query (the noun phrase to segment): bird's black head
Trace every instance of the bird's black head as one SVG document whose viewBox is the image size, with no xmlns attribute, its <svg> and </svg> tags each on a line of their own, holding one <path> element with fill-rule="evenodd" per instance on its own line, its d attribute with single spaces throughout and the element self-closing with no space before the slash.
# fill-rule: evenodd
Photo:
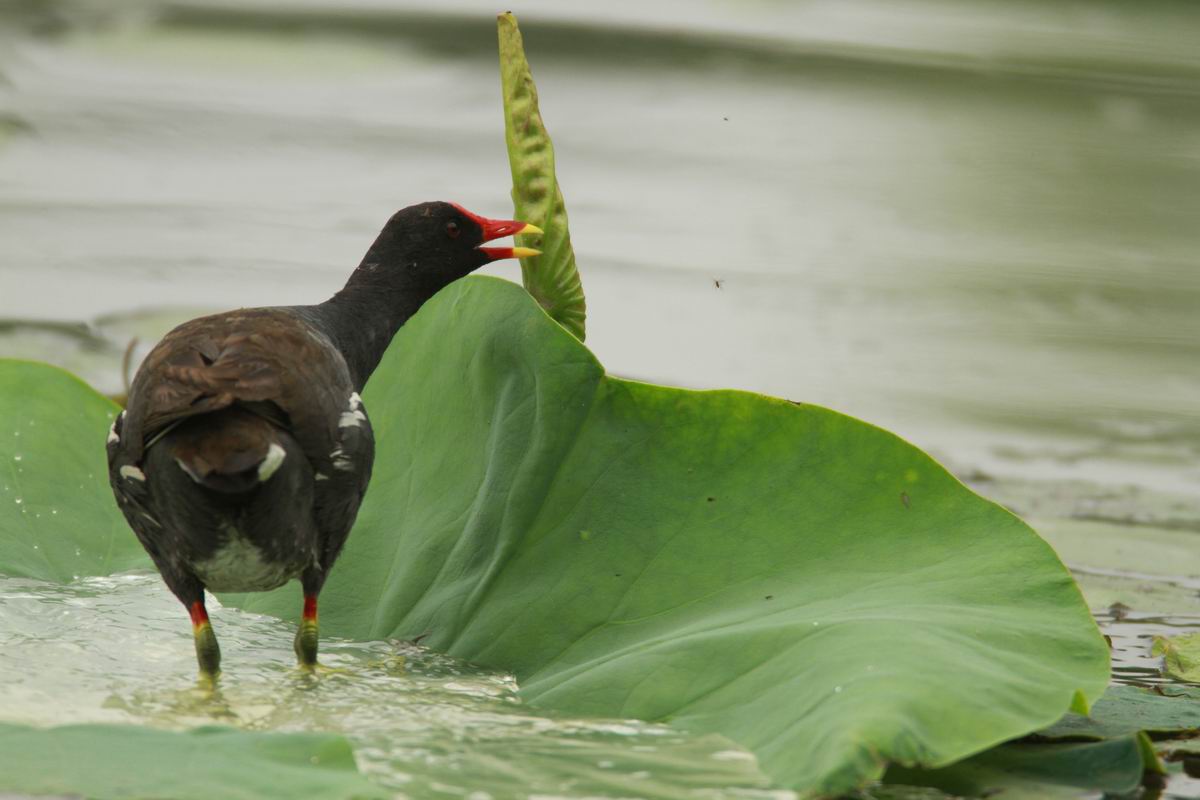
<svg viewBox="0 0 1200 800">
<path fill-rule="evenodd" d="M 524 222 L 488 219 L 468 211 L 459 205 L 445 202 L 429 202 L 408 207 L 397 212 L 389 219 L 356 271 L 355 277 L 366 284 L 435 291 L 493 260 L 536 255 L 538 251 L 523 247 L 482 247 L 485 242 L 516 234 L 542 234 L 540 229 Z"/>
<path fill-rule="evenodd" d="M 452 203 L 432 202 L 411 206 L 393 214 L 343 288 L 326 302 L 312 307 L 297 307 L 298 311 L 327 334 L 348 365 L 356 390 L 361 390 L 397 330 L 428 300 L 444 287 L 489 262 L 500 259 L 538 255 L 538 251 L 524 247 L 482 247 L 483 243 L 515 234 L 543 234 L 539 228 L 519 221 L 486 219 Z"/>
</svg>

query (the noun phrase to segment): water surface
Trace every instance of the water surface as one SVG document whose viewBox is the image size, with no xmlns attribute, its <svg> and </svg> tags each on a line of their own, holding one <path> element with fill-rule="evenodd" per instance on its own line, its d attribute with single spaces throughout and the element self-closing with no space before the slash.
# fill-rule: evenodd
<svg viewBox="0 0 1200 800">
<path fill-rule="evenodd" d="M 338 732 L 350 737 L 361 769 L 402 798 L 626 797 L 788 800 L 794 793 L 771 789 L 750 754 L 720 736 L 689 736 L 672 728 L 631 720 L 576 719 L 529 709 L 520 702 L 511 676 L 489 672 L 403 641 L 356 643 L 323 638 L 321 659 L 326 669 L 314 676 L 296 669 L 291 648 L 294 627 L 275 619 L 213 605 L 212 618 L 223 649 L 223 673 L 216 693 L 196 686 L 189 620 L 156 574 L 131 574 L 102 578 L 84 578 L 66 586 L 0 577 L 0 702 L 6 721 L 45 725 L 84 722 L 136 723 L 175 730 L 216 723 L 254 730 Z"/>
<path fill-rule="evenodd" d="M 613 373 L 677 385 L 743 388 L 833 407 L 895 430 L 936 455 L 972 486 L 1028 518 L 1063 554 L 1098 613 L 1118 602 L 1165 626 L 1200 614 L 1200 67 L 1200 5 L 1166 2 L 603 3 L 536 1 L 517 8 L 556 150 L 589 307 L 588 343 Z M 491 5 L 463 0 L 428 7 L 406 2 L 135 0 L 98 6 L 65 1 L 10 4 L 0 11 L 0 354 L 45 359 L 74 369 L 104 391 L 120 390 L 122 353 L 135 337 L 134 362 L 169 326 L 206 310 L 319 301 L 336 290 L 394 208 L 440 197 L 496 217 L 509 211 Z M 521 787 L 531 796 L 743 797 L 766 790 L 737 749 L 643 724 L 544 718 L 515 703 L 512 682 L 398 643 L 329 643 L 329 662 L 353 673 L 307 685 L 292 673 L 288 626 L 228 609 L 218 612 L 229 676 L 216 703 L 190 696 L 191 646 L 174 602 L 150 576 L 130 576 L 60 587 L 0 581 L 0 701 L 22 720 L 107 719 L 181 727 L 216 717 L 240 726 L 350 730 L 367 769 L 412 796 L 483 797 L 489 786 Z M 1146 629 L 1122 635 L 1119 678 L 1151 679 Z"/>
</svg>

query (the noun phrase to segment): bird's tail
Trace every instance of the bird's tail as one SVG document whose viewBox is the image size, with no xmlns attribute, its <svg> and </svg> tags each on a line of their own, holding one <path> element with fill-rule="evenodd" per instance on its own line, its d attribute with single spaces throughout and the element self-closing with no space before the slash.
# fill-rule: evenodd
<svg viewBox="0 0 1200 800">
<path fill-rule="evenodd" d="M 189 418 L 173 430 L 159 443 L 180 469 L 197 484 L 221 493 L 236 494 L 249 492 L 268 480 L 282 465 L 288 454 L 281 438 L 286 435 L 265 418 L 240 407 L 232 406 L 218 411 Z"/>
</svg>

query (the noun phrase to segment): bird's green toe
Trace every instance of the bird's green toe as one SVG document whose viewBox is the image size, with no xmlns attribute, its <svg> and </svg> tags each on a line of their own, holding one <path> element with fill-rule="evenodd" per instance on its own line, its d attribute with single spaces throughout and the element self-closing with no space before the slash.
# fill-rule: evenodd
<svg viewBox="0 0 1200 800">
<path fill-rule="evenodd" d="M 206 621 L 194 627 L 194 637 L 196 654 L 201 677 L 211 681 L 215 681 L 220 672 L 220 649 L 214 632 L 210 623 Z"/>
<path fill-rule="evenodd" d="M 317 665 L 318 642 L 318 625 L 316 619 L 303 619 L 299 625 L 294 642 L 294 647 L 300 666 L 305 667 L 313 667 Z"/>
</svg>

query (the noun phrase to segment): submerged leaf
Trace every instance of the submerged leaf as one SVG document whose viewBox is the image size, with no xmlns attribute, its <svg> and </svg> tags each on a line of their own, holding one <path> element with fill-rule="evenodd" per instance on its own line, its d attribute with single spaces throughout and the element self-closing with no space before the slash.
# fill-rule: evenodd
<svg viewBox="0 0 1200 800">
<path fill-rule="evenodd" d="M 1187 738 L 1183 739 L 1165 739 L 1152 741 L 1151 746 L 1163 759 L 1169 762 L 1185 762 L 1188 768 L 1188 774 L 1194 777 L 1200 773 L 1200 738 Z"/>
<path fill-rule="evenodd" d="M 932 787 L 928 787 L 888 784 L 877 784 L 845 796 L 842 800 L 950 800 L 952 796 Z"/>
<path fill-rule="evenodd" d="M 1154 636 L 1151 654 L 1163 657 L 1163 670 L 1166 675 L 1186 682 L 1200 683 L 1200 633 L 1193 633 L 1172 637 Z"/>
<path fill-rule="evenodd" d="M 895 767 L 888 771 L 887 780 L 892 783 L 934 787 L 955 796 L 1021 798 L 1037 799 L 1058 797 L 1075 798 L 1084 789 L 1112 794 L 1124 794 L 1138 787 L 1145 768 L 1142 744 L 1136 735 L 1128 735 L 1122 738 L 1097 742 L 1060 744 L 1008 744 L 942 769 L 926 770 Z"/>
<path fill-rule="evenodd" d="M 149 560 L 118 510 L 107 482 L 105 436 L 119 408 L 69 373 L 46 364 L 0 359 L 0 462 L 0 574 L 63 582 L 82 575 L 100 575 L 149 565 Z"/>
<path fill-rule="evenodd" d="M 1139 731 L 1175 735 L 1200 729 L 1200 701 L 1186 694 L 1183 687 L 1165 687 L 1158 691 L 1135 686 L 1118 685 L 1109 687 L 1101 699 L 1093 705 L 1090 717 L 1070 712 L 1053 725 L 1038 731 L 1039 737 L 1050 738 L 1100 739 L 1122 737 Z"/>
<path fill-rule="evenodd" d="M 1108 682 L 1108 650 L 1068 573 L 1045 542 L 1007 511 L 973 494 L 921 451 L 883 430 L 824 409 L 735 391 L 692 392 L 609 378 L 589 351 L 547 318 L 520 288 L 494 279 L 470 278 L 438 294 L 400 333 L 364 393 L 380 443 L 374 477 L 356 527 L 322 597 L 323 631 L 353 638 L 410 637 L 469 661 L 515 672 L 527 701 L 573 713 L 664 720 L 693 732 L 719 732 L 752 749 L 766 773 L 785 785 L 832 795 L 879 776 L 887 760 L 940 766 L 1050 723 L 1071 706 L 1077 690 L 1094 700 Z M 294 588 L 230 601 L 291 618 L 297 606 Z"/>
<path fill-rule="evenodd" d="M 390 796 L 359 775 L 349 743 L 342 737 L 334 734 L 245 732 L 226 728 L 203 728 L 181 733 L 122 725 L 88 724 L 42 729 L 30 726 L 0 723 L 0 791 L 32 795 L 81 796 L 103 800 L 110 798 L 168 798 L 183 800 L 285 798 L 333 800 L 340 798 L 382 798 Z"/>
<path fill-rule="evenodd" d="M 586 306 L 571 244 L 564 201 L 556 178 L 553 146 L 540 115 L 537 92 L 524 52 L 522 38 L 514 15 L 506 12 L 497 17 L 506 139 L 513 181 L 513 198 L 516 218 L 534 224 L 543 229 L 543 236 L 519 236 L 519 243 L 540 249 L 542 255 L 521 259 L 523 284 L 551 316 L 579 339 L 584 340 Z"/>
</svg>

